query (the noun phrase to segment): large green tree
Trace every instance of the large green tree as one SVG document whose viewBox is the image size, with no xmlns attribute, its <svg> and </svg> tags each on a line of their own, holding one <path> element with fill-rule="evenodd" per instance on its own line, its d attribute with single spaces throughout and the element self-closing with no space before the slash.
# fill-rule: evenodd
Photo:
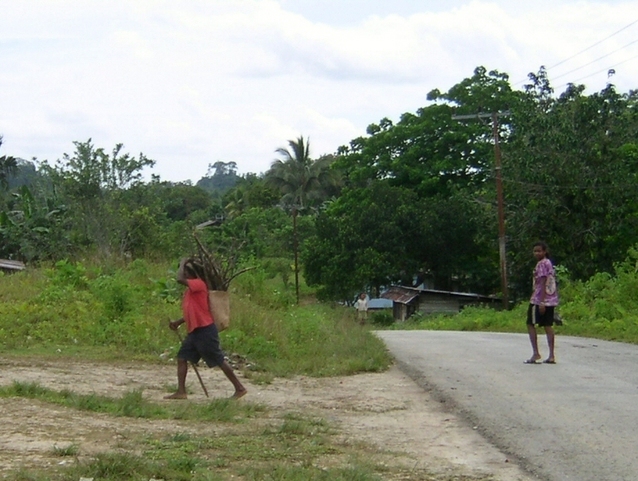
<svg viewBox="0 0 638 481">
<path fill-rule="evenodd" d="M 507 224 L 513 287 L 523 295 L 529 288 L 530 251 L 533 241 L 540 238 L 548 242 L 555 260 L 569 269 L 575 278 L 586 279 L 598 271 L 611 272 L 614 263 L 622 259 L 629 248 L 638 241 L 638 97 L 637 91 L 619 94 L 613 85 L 587 96 L 583 85 L 570 85 L 559 96 L 555 95 L 542 68 L 537 74 L 531 75 L 524 99 L 513 111 L 509 140 L 504 147 L 503 171 L 507 206 Z"/>
<path fill-rule="evenodd" d="M 144 212 L 142 205 L 125 205 L 126 197 L 123 192 L 142 184 L 142 169 L 155 165 L 154 161 L 141 154 L 137 157 L 122 152 L 123 145 L 118 143 L 109 155 L 103 148 L 96 148 L 90 139 L 85 142 L 74 142 L 75 150 L 73 154 L 64 154 L 61 159 L 52 164 L 46 161 L 41 164 L 41 168 L 50 180 L 57 194 L 68 203 L 70 214 L 73 218 L 74 226 L 73 240 L 75 245 L 82 246 L 90 249 L 96 247 L 100 254 L 109 256 L 113 254 L 122 255 L 130 252 L 132 232 L 137 231 L 142 219 L 151 220 L 153 216 Z"/>
<path fill-rule="evenodd" d="M 494 165 L 492 126 L 480 121 L 459 121 L 453 117 L 457 114 L 471 114 L 488 113 L 507 110 L 517 99 L 518 94 L 510 89 L 508 75 L 478 67 L 471 78 L 465 79 L 445 93 L 435 89 L 428 94 L 428 100 L 434 102 L 414 113 L 404 113 L 397 124 L 386 118 L 368 127 L 366 136 L 357 138 L 339 149 L 339 156 L 336 164 L 344 174 L 349 185 L 365 187 L 370 180 L 387 179 L 391 184 L 412 189 L 422 198 L 439 195 L 445 197 L 460 188 L 481 189 L 484 181 L 492 176 Z"/>
<path fill-rule="evenodd" d="M 409 259 L 413 268 L 426 269 L 434 279 L 436 288 L 474 290 L 487 294 L 494 293 L 498 282 L 497 210 L 494 177 L 494 147 L 491 123 L 479 120 L 479 114 L 506 111 L 519 101 L 520 93 L 512 91 L 507 74 L 478 67 L 472 76 L 461 81 L 445 93 L 434 89 L 428 96 L 431 104 L 412 113 L 404 113 L 396 124 L 387 118 L 368 127 L 366 136 L 355 139 L 339 149 L 336 165 L 344 174 L 344 182 L 351 190 L 368 190 L 378 182 L 413 192 L 421 220 L 419 229 L 397 234 L 398 242 L 408 244 L 418 241 L 421 247 L 417 258 Z M 390 261 L 384 277 L 397 279 L 405 269 L 403 254 L 409 247 L 392 246 L 391 250 L 382 242 L 369 241 L 370 245 L 377 245 L 375 255 Z M 365 285 L 378 284 L 378 279 L 358 279 Z M 473 115 L 473 119 L 459 120 L 456 115 Z M 383 231 L 378 229 L 369 235 L 383 236 Z M 332 283 L 330 276 L 324 276 L 323 281 Z M 507 133 L 507 125 L 503 125 L 503 133 Z M 338 215 L 348 215 L 346 209 Z M 337 211 L 331 211 L 329 215 L 337 215 Z M 379 219 L 379 225 L 387 221 Z"/>
<path fill-rule="evenodd" d="M 491 243 L 479 240 L 487 234 L 481 205 L 472 199 L 458 193 L 445 199 L 435 198 L 423 201 L 414 190 L 393 185 L 386 180 L 375 180 L 366 188 L 346 189 L 342 196 L 332 202 L 319 215 L 316 222 L 316 234 L 304 244 L 302 259 L 307 283 L 318 287 L 321 298 L 344 300 L 351 299 L 358 291 L 367 290 L 377 293 L 383 288 L 395 282 L 411 286 L 417 273 L 422 272 L 433 279 L 438 289 L 468 289 L 480 292 L 490 292 L 496 287 L 498 279 L 494 267 L 496 260 L 495 252 L 487 247 Z"/>
<path fill-rule="evenodd" d="M 326 299 L 348 300 L 364 288 L 379 291 L 382 287 L 402 278 L 410 283 L 412 275 L 422 266 L 423 231 L 424 213 L 419 204 L 417 195 L 409 189 L 393 186 L 387 180 L 374 181 L 367 189 L 346 189 L 341 197 L 329 203 L 325 210 L 319 214 L 316 223 L 316 235 L 304 243 L 303 260 L 306 282 L 319 288 L 319 296 Z"/>
</svg>

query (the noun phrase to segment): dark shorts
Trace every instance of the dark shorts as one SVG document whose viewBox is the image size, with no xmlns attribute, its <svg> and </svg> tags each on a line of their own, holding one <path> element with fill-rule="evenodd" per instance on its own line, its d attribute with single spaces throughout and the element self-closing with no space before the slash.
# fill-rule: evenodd
<svg viewBox="0 0 638 481">
<path fill-rule="evenodd" d="M 224 360 L 224 355 L 220 346 L 218 331 L 215 324 L 193 330 L 184 340 L 178 353 L 177 357 L 196 364 L 202 358 L 209 367 L 220 366 Z"/>
<path fill-rule="evenodd" d="M 527 325 L 537 325 L 543 327 L 549 327 L 553 326 L 554 320 L 554 316 L 555 306 L 546 306 L 544 315 L 540 313 L 538 305 L 529 304 L 527 314 Z"/>
</svg>

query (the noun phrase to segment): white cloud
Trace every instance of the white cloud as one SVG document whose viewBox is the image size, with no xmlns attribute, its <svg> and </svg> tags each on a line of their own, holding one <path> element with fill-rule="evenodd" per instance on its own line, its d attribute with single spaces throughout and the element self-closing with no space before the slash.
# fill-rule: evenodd
<svg viewBox="0 0 638 481">
<path fill-rule="evenodd" d="M 359 11 L 347 11 L 348 2 L 325 1 L 344 22 L 315 18 L 310 0 L 293 12 L 290 3 L 271 0 L 134 1 L 27 0 L 20 2 L 0 1 L 0 134 L 4 136 L 3 154 L 53 160 L 72 150 L 72 141 L 93 138 L 94 143 L 109 150 L 120 141 L 131 154 L 142 152 L 158 161 L 154 172 L 169 180 L 200 179 L 211 161 L 236 161 L 241 172 L 264 172 L 275 157 L 274 150 L 301 135 L 310 136 L 315 156 L 331 152 L 364 132 L 367 125 L 385 116 L 395 119 L 426 104 L 425 96 L 433 87 L 445 90 L 469 75 L 478 64 L 509 73 L 513 81 L 522 80 L 541 65 L 551 66 L 634 21 L 635 2 L 546 0 L 533 3 L 498 1 L 454 1 L 447 7 L 417 9 L 421 2 L 399 2 L 395 13 L 381 0 L 352 3 Z M 636 87 L 637 63 L 626 60 L 638 54 L 638 44 L 620 49 L 636 37 L 638 24 L 550 71 L 557 86 L 619 63 L 613 78 L 622 92 Z M 584 80 L 594 92 L 608 82 L 606 71 Z M 563 77 L 559 76 L 618 48 L 614 55 Z"/>
</svg>

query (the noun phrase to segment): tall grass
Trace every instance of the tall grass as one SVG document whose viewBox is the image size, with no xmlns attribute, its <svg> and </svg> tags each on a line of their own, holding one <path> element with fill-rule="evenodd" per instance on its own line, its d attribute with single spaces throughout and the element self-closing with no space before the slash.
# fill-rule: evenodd
<svg viewBox="0 0 638 481">
<path fill-rule="evenodd" d="M 47 269 L 31 270 L 0 278 L 0 340 L 6 349 L 15 353 L 44 353 L 66 355 L 97 355 L 116 358 L 132 357 L 156 360 L 173 357 L 178 349 L 178 338 L 167 328 L 168 320 L 181 317 L 181 288 L 174 281 L 175 272 L 170 266 L 137 260 L 126 266 L 108 267 L 62 261 Z M 297 307 L 294 295 L 279 278 L 272 279 L 258 268 L 240 276 L 231 286 L 231 328 L 221 333 L 222 346 L 227 353 L 236 353 L 245 358 L 255 375 L 265 378 L 295 374 L 318 376 L 342 375 L 366 371 L 379 371 L 388 367 L 390 358 L 381 341 L 354 322 L 349 311 L 340 306 L 332 306 L 315 302 L 311 290 L 304 286 L 302 290 L 303 302 Z"/>
</svg>

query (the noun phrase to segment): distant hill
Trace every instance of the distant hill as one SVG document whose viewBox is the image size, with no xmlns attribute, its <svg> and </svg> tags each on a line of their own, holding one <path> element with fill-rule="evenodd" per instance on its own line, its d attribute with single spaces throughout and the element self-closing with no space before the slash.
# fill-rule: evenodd
<svg viewBox="0 0 638 481">
<path fill-rule="evenodd" d="M 209 164 L 207 175 L 201 178 L 195 185 L 211 193 L 221 195 L 235 186 L 240 178 L 237 174 L 237 164 L 234 162 L 223 162 L 219 161 L 213 164 Z"/>
</svg>

